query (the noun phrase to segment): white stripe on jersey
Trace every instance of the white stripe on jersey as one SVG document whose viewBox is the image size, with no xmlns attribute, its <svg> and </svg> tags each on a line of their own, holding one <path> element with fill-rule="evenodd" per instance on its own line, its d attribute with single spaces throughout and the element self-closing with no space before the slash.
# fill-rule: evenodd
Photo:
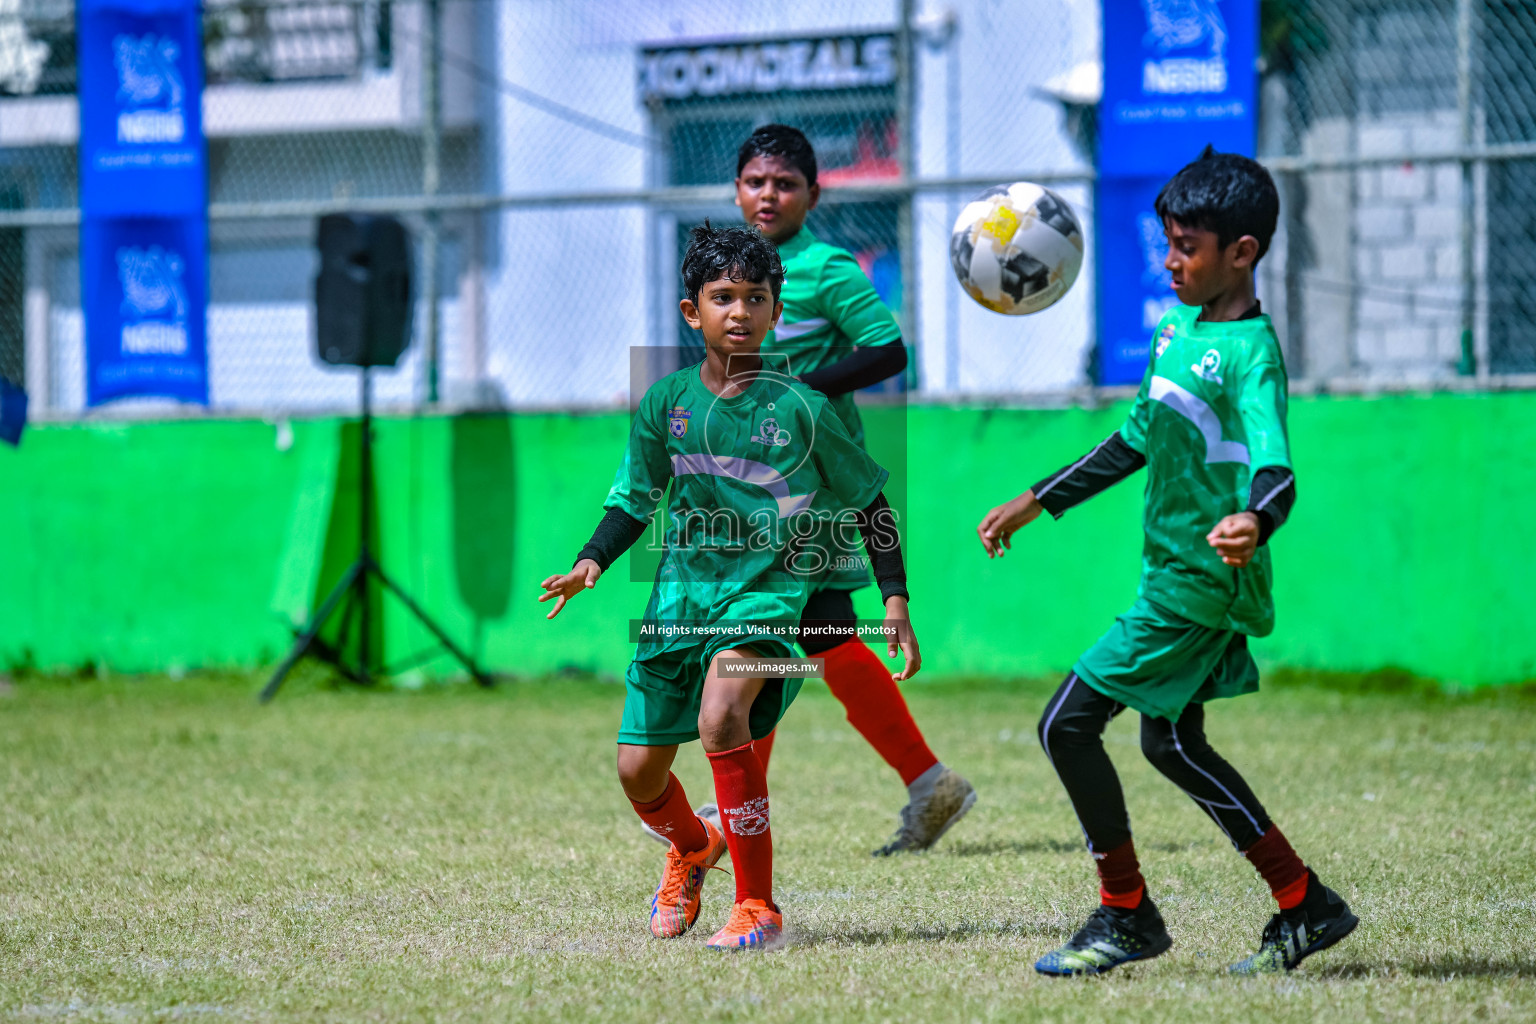
<svg viewBox="0 0 1536 1024">
<path fill-rule="evenodd" d="M 673 476 L 696 474 L 733 478 L 762 488 L 776 500 L 779 518 L 786 518 L 810 506 L 817 492 L 800 495 L 791 494 L 787 480 L 777 469 L 766 464 L 745 458 L 716 456 L 709 453 L 678 453 L 671 457 Z"/>
<path fill-rule="evenodd" d="M 1223 440 L 1221 424 L 1216 412 L 1203 400 L 1169 379 L 1159 376 L 1152 376 L 1148 394 L 1150 400 L 1160 402 L 1193 423 L 1204 437 L 1207 448 L 1206 463 L 1232 462 L 1249 465 L 1249 449 L 1240 442 Z"/>
<path fill-rule="evenodd" d="M 775 338 L 779 341 L 785 341 L 804 336 L 829 325 L 829 321 L 825 318 L 812 318 L 787 324 L 781 323 L 775 330 Z"/>
</svg>

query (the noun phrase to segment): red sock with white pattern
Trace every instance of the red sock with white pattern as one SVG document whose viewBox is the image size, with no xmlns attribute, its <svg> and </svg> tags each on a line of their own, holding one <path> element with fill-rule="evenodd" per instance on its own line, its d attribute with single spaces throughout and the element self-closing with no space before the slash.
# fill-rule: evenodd
<svg viewBox="0 0 1536 1024">
<path fill-rule="evenodd" d="M 777 911 L 772 895 L 772 841 L 769 819 L 769 803 L 765 772 L 752 743 L 728 751 L 707 753 L 713 773 L 722 827 L 730 853 L 736 885 L 735 901 L 739 903 L 748 899 L 761 900 Z"/>
</svg>

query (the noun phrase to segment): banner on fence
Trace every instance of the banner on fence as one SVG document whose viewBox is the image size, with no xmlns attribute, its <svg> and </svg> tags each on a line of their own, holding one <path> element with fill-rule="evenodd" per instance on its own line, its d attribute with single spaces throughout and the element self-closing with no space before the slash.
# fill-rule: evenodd
<svg viewBox="0 0 1536 1024">
<path fill-rule="evenodd" d="M 1096 225 L 1099 237 L 1099 340 L 1096 364 L 1099 384 L 1140 382 L 1147 363 L 1148 339 L 1158 314 L 1175 300 L 1161 272 L 1162 227 L 1153 214 L 1153 202 L 1162 183 L 1210 144 L 1219 150 L 1252 156 L 1255 151 L 1259 0 L 1104 0 L 1103 89 L 1097 118 L 1099 176 L 1096 191 Z"/>
<path fill-rule="evenodd" d="M 207 170 L 201 112 L 202 74 L 201 16 L 196 0 L 79 0 L 77 13 L 80 120 L 81 236 L 81 284 L 86 340 L 87 405 L 130 396 L 158 396 L 207 404 L 208 382 L 205 330 L 207 281 Z"/>
</svg>

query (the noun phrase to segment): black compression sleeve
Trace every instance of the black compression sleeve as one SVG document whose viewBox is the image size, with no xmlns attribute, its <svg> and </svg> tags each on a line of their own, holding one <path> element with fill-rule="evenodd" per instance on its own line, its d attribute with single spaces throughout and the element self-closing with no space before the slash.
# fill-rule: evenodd
<svg viewBox="0 0 1536 1024">
<path fill-rule="evenodd" d="M 1265 544 L 1272 534 L 1287 520 L 1296 499 L 1295 475 L 1293 471 L 1284 467 L 1265 466 L 1253 474 L 1250 490 L 1250 498 L 1247 510 L 1255 513 L 1260 523 L 1259 545 Z"/>
<path fill-rule="evenodd" d="M 892 596 L 910 597 L 906 587 L 906 578 L 894 513 L 882 492 L 866 508 L 854 514 L 883 601 Z"/>
<path fill-rule="evenodd" d="M 1033 489 L 1035 497 L 1050 514 L 1058 519 L 1070 508 L 1092 497 L 1129 476 L 1146 465 L 1145 456 L 1130 447 L 1117 430 L 1083 457 L 1036 484 Z"/>
<path fill-rule="evenodd" d="M 854 348 L 847 356 L 831 364 L 801 375 L 802 382 L 829 397 L 867 387 L 903 372 L 906 368 L 908 360 L 906 349 L 899 340 L 890 344 Z"/>
<path fill-rule="evenodd" d="M 594 560 L 604 572 L 642 536 L 647 527 L 646 523 L 635 519 L 619 509 L 607 508 L 591 539 L 577 555 L 576 562 L 586 559 Z"/>
</svg>

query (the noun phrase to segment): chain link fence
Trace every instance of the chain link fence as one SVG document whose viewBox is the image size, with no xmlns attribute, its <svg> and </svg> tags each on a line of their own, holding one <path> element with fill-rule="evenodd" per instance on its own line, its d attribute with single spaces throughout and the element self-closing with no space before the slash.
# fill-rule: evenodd
<svg viewBox="0 0 1536 1024">
<path fill-rule="evenodd" d="M 1266 298 L 1280 315 L 1295 374 L 1318 381 L 1417 382 L 1473 377 L 1480 386 L 1529 385 L 1536 370 L 1536 98 L 1536 7 L 1525 0 L 1265 0 L 1261 149 L 1282 183 L 1284 230 L 1264 279 Z"/>
<path fill-rule="evenodd" d="M 209 368 L 213 411 L 274 416 L 351 409 L 355 375 L 322 366 L 313 339 L 314 218 L 333 209 L 399 213 L 416 233 L 419 271 L 415 342 L 397 369 L 377 374 L 376 394 L 384 407 L 513 408 L 612 406 L 627 398 L 631 347 L 691 344 L 677 311 L 677 265 L 687 229 L 702 220 L 737 221 L 730 185 L 737 146 L 755 125 L 776 119 L 803 127 L 818 149 L 826 191 L 809 227 L 856 254 L 916 354 L 902 388 L 930 398 L 997 397 L 1060 401 L 1085 388 L 1094 333 L 1092 117 L 1100 32 L 1097 0 L 958 0 L 950 6 L 855 0 L 725 10 L 698 0 L 665 4 L 557 4 L 517 0 L 208 0 L 203 17 L 210 197 Z M 1536 371 L 1536 86 L 1536 8 L 1524 0 L 1264 0 L 1260 150 L 1283 188 L 1283 225 L 1259 280 L 1299 382 L 1511 384 Z M 0 3 L 0 374 L 27 385 L 41 417 L 85 416 L 79 269 L 72 4 L 56 0 Z M 961 294 L 948 267 L 947 233 L 961 205 L 985 185 L 1023 178 L 1049 183 L 1073 202 L 1089 231 L 1089 255 L 1076 288 L 1053 309 L 1024 319 L 992 315 Z M 89 415 L 166 414 L 165 404 L 118 401 Z"/>
</svg>

